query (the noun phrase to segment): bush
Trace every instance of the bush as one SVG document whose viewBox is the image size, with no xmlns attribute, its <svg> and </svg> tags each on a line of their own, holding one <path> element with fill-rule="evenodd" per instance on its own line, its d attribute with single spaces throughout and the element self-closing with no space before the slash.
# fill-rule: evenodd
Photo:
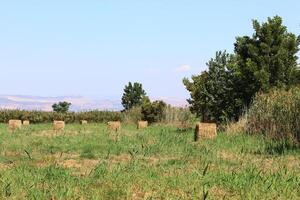
<svg viewBox="0 0 300 200">
<path fill-rule="evenodd" d="M 160 122 L 164 119 L 165 115 L 165 113 L 166 103 L 165 103 L 162 101 L 158 101 L 150 102 L 150 100 L 145 100 L 143 103 L 141 110 L 141 112 L 143 116 L 143 120 L 145 120 L 149 122 L 149 123 Z"/>
<path fill-rule="evenodd" d="M 290 144 L 298 146 L 300 141 L 300 88 L 296 87 L 288 90 L 281 90 L 277 89 L 273 90 L 266 94 L 259 94 L 255 97 L 253 102 L 248 112 L 247 122 L 246 124 L 247 132 L 253 134 L 262 134 L 281 143 Z"/>
</svg>

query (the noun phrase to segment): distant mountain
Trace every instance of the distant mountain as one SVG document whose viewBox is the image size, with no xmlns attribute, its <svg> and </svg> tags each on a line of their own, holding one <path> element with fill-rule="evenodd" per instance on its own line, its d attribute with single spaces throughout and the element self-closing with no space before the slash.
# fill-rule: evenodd
<svg viewBox="0 0 300 200">
<path fill-rule="evenodd" d="M 10 95 L 0 95 L 0 108 L 5 109 L 18 109 L 31 110 L 35 110 L 52 111 L 52 104 L 62 101 L 66 101 L 72 103 L 70 110 L 74 111 L 79 111 L 99 109 L 100 110 L 120 110 L 122 107 L 119 101 L 103 100 L 93 100 L 85 97 L 77 96 L 73 96 L 51 97 L 42 97 L 32 96 Z"/>
<path fill-rule="evenodd" d="M 94 109 L 103 110 L 114 110 L 112 111 L 122 110 L 122 106 L 120 100 L 109 100 L 105 99 L 97 100 L 84 97 L 80 96 L 72 96 L 50 97 L 29 96 L 23 95 L 0 95 L 0 109 L 14 109 L 31 110 L 35 110 L 52 111 L 52 104 L 62 101 L 66 101 L 72 103 L 70 110 L 74 111 L 79 111 L 96 110 Z M 171 105 L 179 107 L 185 106 L 188 104 L 185 100 L 173 98 L 164 97 L 160 98 L 150 98 L 156 100 L 162 100 Z"/>
</svg>

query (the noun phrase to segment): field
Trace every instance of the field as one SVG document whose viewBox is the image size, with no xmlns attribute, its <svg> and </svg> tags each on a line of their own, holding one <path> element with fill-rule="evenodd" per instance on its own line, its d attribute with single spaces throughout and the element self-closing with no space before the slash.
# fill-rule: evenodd
<svg viewBox="0 0 300 200">
<path fill-rule="evenodd" d="M 175 127 L 159 125 L 155 125 L 143 130 L 138 130 L 132 125 L 123 126 L 120 133 L 110 133 L 104 124 L 91 124 L 84 126 L 77 124 L 67 124 L 65 132 L 53 132 L 50 124 L 33 125 L 13 133 L 8 133 L 6 124 L 0 124 L 0 199 L 160 199 L 300 199 L 300 152 L 296 150 L 290 150 L 282 154 L 271 154 L 267 151 L 268 143 L 263 137 L 244 135 L 228 135 L 220 132 L 215 140 L 204 140 L 197 143 L 193 142 L 193 130 L 185 131 L 178 131 Z"/>
</svg>

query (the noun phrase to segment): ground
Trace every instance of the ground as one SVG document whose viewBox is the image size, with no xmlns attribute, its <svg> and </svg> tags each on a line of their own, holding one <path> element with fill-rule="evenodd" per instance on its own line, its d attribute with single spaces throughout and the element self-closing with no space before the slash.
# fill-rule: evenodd
<svg viewBox="0 0 300 200">
<path fill-rule="evenodd" d="M 300 199 L 300 152 L 296 150 L 290 150 L 282 154 L 268 154 L 266 140 L 261 137 L 245 135 L 230 135 L 220 132 L 215 140 L 202 140 L 197 143 L 193 141 L 193 130 L 180 131 L 171 126 L 155 125 L 143 130 L 138 130 L 132 125 L 122 126 L 122 130 L 118 134 L 108 131 L 104 124 L 74 125 L 67 124 L 65 132 L 53 132 L 50 124 L 36 125 L 31 125 L 13 133 L 8 132 L 7 125 L 0 124 L 0 199 L 160 199 Z"/>
</svg>

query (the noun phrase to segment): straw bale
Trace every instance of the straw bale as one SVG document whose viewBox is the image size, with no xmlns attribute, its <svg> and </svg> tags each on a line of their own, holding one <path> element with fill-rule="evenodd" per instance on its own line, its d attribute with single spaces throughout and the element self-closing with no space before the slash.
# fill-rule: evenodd
<svg viewBox="0 0 300 200">
<path fill-rule="evenodd" d="M 138 123 L 137 128 L 140 129 L 147 128 L 148 126 L 148 121 L 138 121 Z"/>
<path fill-rule="evenodd" d="M 119 121 L 111 121 L 107 123 L 107 128 L 110 129 L 108 130 L 117 131 L 115 132 L 120 131 L 121 127 L 121 122 Z"/>
<path fill-rule="evenodd" d="M 24 120 L 23 123 L 24 126 L 26 126 L 30 125 L 30 121 L 28 120 Z"/>
<path fill-rule="evenodd" d="M 20 129 L 22 125 L 22 121 L 21 120 L 17 120 L 13 119 L 14 120 L 9 120 L 9 130 L 12 131 L 17 130 L 15 129 Z"/>
<path fill-rule="evenodd" d="M 196 125 L 195 132 L 195 141 L 197 141 L 201 138 L 207 138 L 212 139 L 216 137 L 217 135 L 217 125 L 214 123 L 199 123 Z"/>
<path fill-rule="evenodd" d="M 81 120 L 81 124 L 83 125 L 88 124 L 87 120 Z"/>
<path fill-rule="evenodd" d="M 63 121 L 54 121 L 53 124 L 53 129 L 56 130 L 64 130 L 65 124 L 65 122 Z"/>
</svg>

